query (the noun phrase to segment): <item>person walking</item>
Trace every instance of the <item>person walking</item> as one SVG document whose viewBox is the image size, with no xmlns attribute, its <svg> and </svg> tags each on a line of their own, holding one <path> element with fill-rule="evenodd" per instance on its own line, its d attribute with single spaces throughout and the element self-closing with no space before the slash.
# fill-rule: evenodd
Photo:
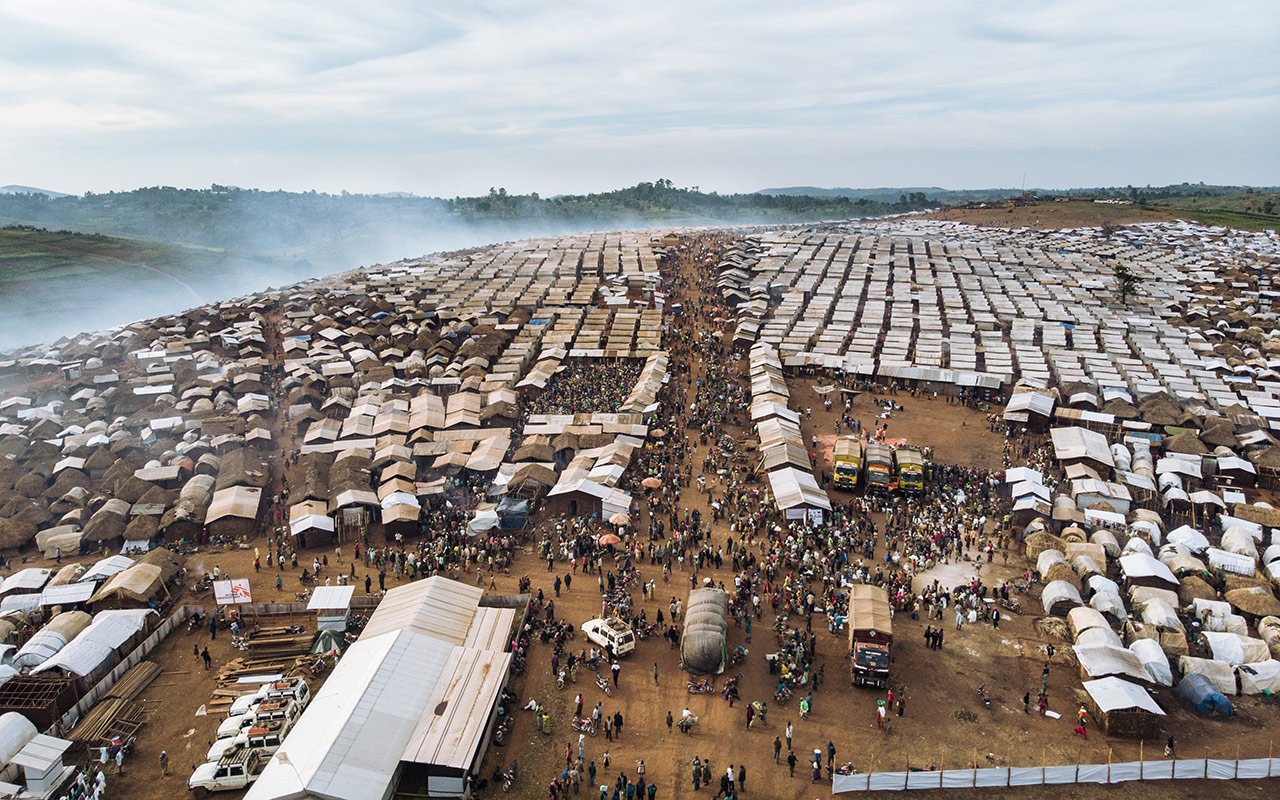
<svg viewBox="0 0 1280 800">
<path fill-rule="evenodd" d="M 780 754 L 782 747 L 781 737 L 776 736 L 773 745 L 773 755 L 775 764 L 780 763 Z"/>
<path fill-rule="evenodd" d="M 1030 706 L 1031 698 L 1028 690 L 1024 695 L 1023 699 L 1024 709 L 1024 714 L 1030 714 Z"/>
<path fill-rule="evenodd" d="M 797 761 L 797 757 L 792 749 L 788 754 L 787 761 L 789 772 L 789 777 L 794 778 L 795 774 L 795 768 Z"/>
<path fill-rule="evenodd" d="M 616 711 L 613 718 L 614 724 L 614 732 L 616 737 L 620 740 L 624 719 L 620 711 Z"/>
<path fill-rule="evenodd" d="M 749 731 L 755 718 L 755 707 L 749 704 L 746 707 L 746 727 Z"/>
<path fill-rule="evenodd" d="M 618 688 L 620 670 L 621 670 L 620 664 L 615 660 L 611 666 L 613 683 L 615 688 Z"/>
<path fill-rule="evenodd" d="M 745 791 L 745 782 L 747 773 L 745 764 L 740 764 L 738 767 L 736 787 L 737 791 Z"/>
<path fill-rule="evenodd" d="M 657 662 L 654 662 L 653 667 L 653 673 L 654 685 L 657 686 L 659 685 L 659 667 Z"/>
<path fill-rule="evenodd" d="M 827 761 L 828 770 L 832 770 L 834 758 L 837 752 L 833 742 L 829 740 L 826 747 Z"/>
<path fill-rule="evenodd" d="M 212 659 L 207 647 L 202 649 L 201 654 L 200 654 L 204 664 L 204 668 L 206 671 L 210 669 L 212 665 Z"/>
<path fill-rule="evenodd" d="M 787 723 L 784 733 L 787 748 L 789 751 L 793 749 L 793 723 L 789 720 Z"/>
<path fill-rule="evenodd" d="M 581 718 L 582 714 L 584 700 L 582 694 L 578 693 L 575 698 L 575 710 L 574 714 L 575 718 Z"/>
<path fill-rule="evenodd" d="M 672 713 L 669 709 L 666 715 L 666 725 L 670 734 L 672 732 L 673 722 L 673 717 Z"/>
<path fill-rule="evenodd" d="M 168 776 L 169 772 L 169 758 L 166 751 L 162 750 L 159 756 L 159 760 L 162 776 Z"/>
<path fill-rule="evenodd" d="M 1047 662 L 1042 670 L 1042 688 L 1043 692 L 1047 693 L 1049 686 L 1049 676 L 1050 670 L 1049 665 Z"/>
<path fill-rule="evenodd" d="M 698 791 L 701 787 L 701 761 L 696 755 L 692 762 L 692 778 L 694 791 Z"/>
</svg>

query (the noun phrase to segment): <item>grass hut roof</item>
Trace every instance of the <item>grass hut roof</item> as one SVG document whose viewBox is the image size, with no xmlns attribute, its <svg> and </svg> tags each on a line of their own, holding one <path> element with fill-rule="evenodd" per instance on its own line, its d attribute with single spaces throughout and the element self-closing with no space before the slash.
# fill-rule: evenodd
<svg viewBox="0 0 1280 800">
<path fill-rule="evenodd" d="M 123 539 L 127 541 L 146 541 L 155 537 L 158 530 L 158 518 L 151 515 L 134 517 L 125 528 L 122 535 Z"/>
<path fill-rule="evenodd" d="M 1233 607 L 1246 614 L 1258 617 L 1280 615 L 1280 602 L 1269 588 L 1265 586 L 1254 586 L 1256 587 L 1234 589 L 1226 592 L 1225 598 Z"/>
<path fill-rule="evenodd" d="M 1248 460 L 1256 466 L 1265 468 L 1280 469 L 1280 447 L 1273 446 L 1252 451 L 1247 454 Z"/>
<path fill-rule="evenodd" d="M 38 528 L 33 524 L 12 518 L 0 518 L 0 549 L 18 549 L 23 547 L 34 539 Z"/>
<path fill-rule="evenodd" d="M 186 558 L 164 547 L 156 547 L 138 559 L 137 563 L 150 564 L 160 568 L 162 580 L 167 584 L 171 582 L 180 572 L 185 563 Z"/>
<path fill-rule="evenodd" d="M 1195 599 L 1216 600 L 1218 596 L 1216 590 L 1208 583 L 1197 575 L 1188 575 L 1180 578 L 1179 601 L 1185 605 L 1191 605 Z"/>
</svg>

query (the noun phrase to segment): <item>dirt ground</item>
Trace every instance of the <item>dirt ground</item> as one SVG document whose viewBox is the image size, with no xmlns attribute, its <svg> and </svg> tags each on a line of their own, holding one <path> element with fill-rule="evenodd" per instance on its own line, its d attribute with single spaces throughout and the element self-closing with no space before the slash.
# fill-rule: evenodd
<svg viewBox="0 0 1280 800">
<path fill-rule="evenodd" d="M 1127 205 L 1102 204 L 1085 201 L 1048 202 L 1016 207 L 999 205 L 986 208 L 963 208 L 947 209 L 923 215 L 919 218 L 962 222 L 985 227 L 1012 228 L 1027 227 L 1039 230 L 1099 226 L 1108 222 L 1114 225 L 1124 225 L 1145 222 L 1171 221 L 1176 218 L 1174 214 Z"/>
</svg>

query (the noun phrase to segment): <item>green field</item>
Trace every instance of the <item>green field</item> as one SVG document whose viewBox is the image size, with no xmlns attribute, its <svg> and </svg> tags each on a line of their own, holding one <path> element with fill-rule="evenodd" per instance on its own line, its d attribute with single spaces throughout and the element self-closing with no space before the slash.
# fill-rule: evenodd
<svg viewBox="0 0 1280 800">
<path fill-rule="evenodd" d="M 1152 208 L 1165 211 L 1203 224 L 1230 227 L 1248 231 L 1280 230 L 1280 193 L 1270 192 L 1252 192 L 1227 196 L 1205 197 L 1184 197 L 1150 201 L 1147 205 Z"/>
</svg>

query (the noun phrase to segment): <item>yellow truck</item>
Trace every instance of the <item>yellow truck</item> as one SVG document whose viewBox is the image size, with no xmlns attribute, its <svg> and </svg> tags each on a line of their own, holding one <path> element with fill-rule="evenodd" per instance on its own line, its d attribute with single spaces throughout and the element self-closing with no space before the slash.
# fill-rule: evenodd
<svg viewBox="0 0 1280 800">
<path fill-rule="evenodd" d="M 898 487 L 900 491 L 918 495 L 923 493 L 925 480 L 925 464 L 923 455 L 918 449 L 907 447 L 899 447 L 895 451 L 898 475 Z"/>
<path fill-rule="evenodd" d="M 837 487 L 852 490 L 857 488 L 861 480 L 863 461 L 863 449 L 861 441 L 855 437 L 842 437 L 835 440 L 833 459 L 833 482 Z"/>
</svg>

